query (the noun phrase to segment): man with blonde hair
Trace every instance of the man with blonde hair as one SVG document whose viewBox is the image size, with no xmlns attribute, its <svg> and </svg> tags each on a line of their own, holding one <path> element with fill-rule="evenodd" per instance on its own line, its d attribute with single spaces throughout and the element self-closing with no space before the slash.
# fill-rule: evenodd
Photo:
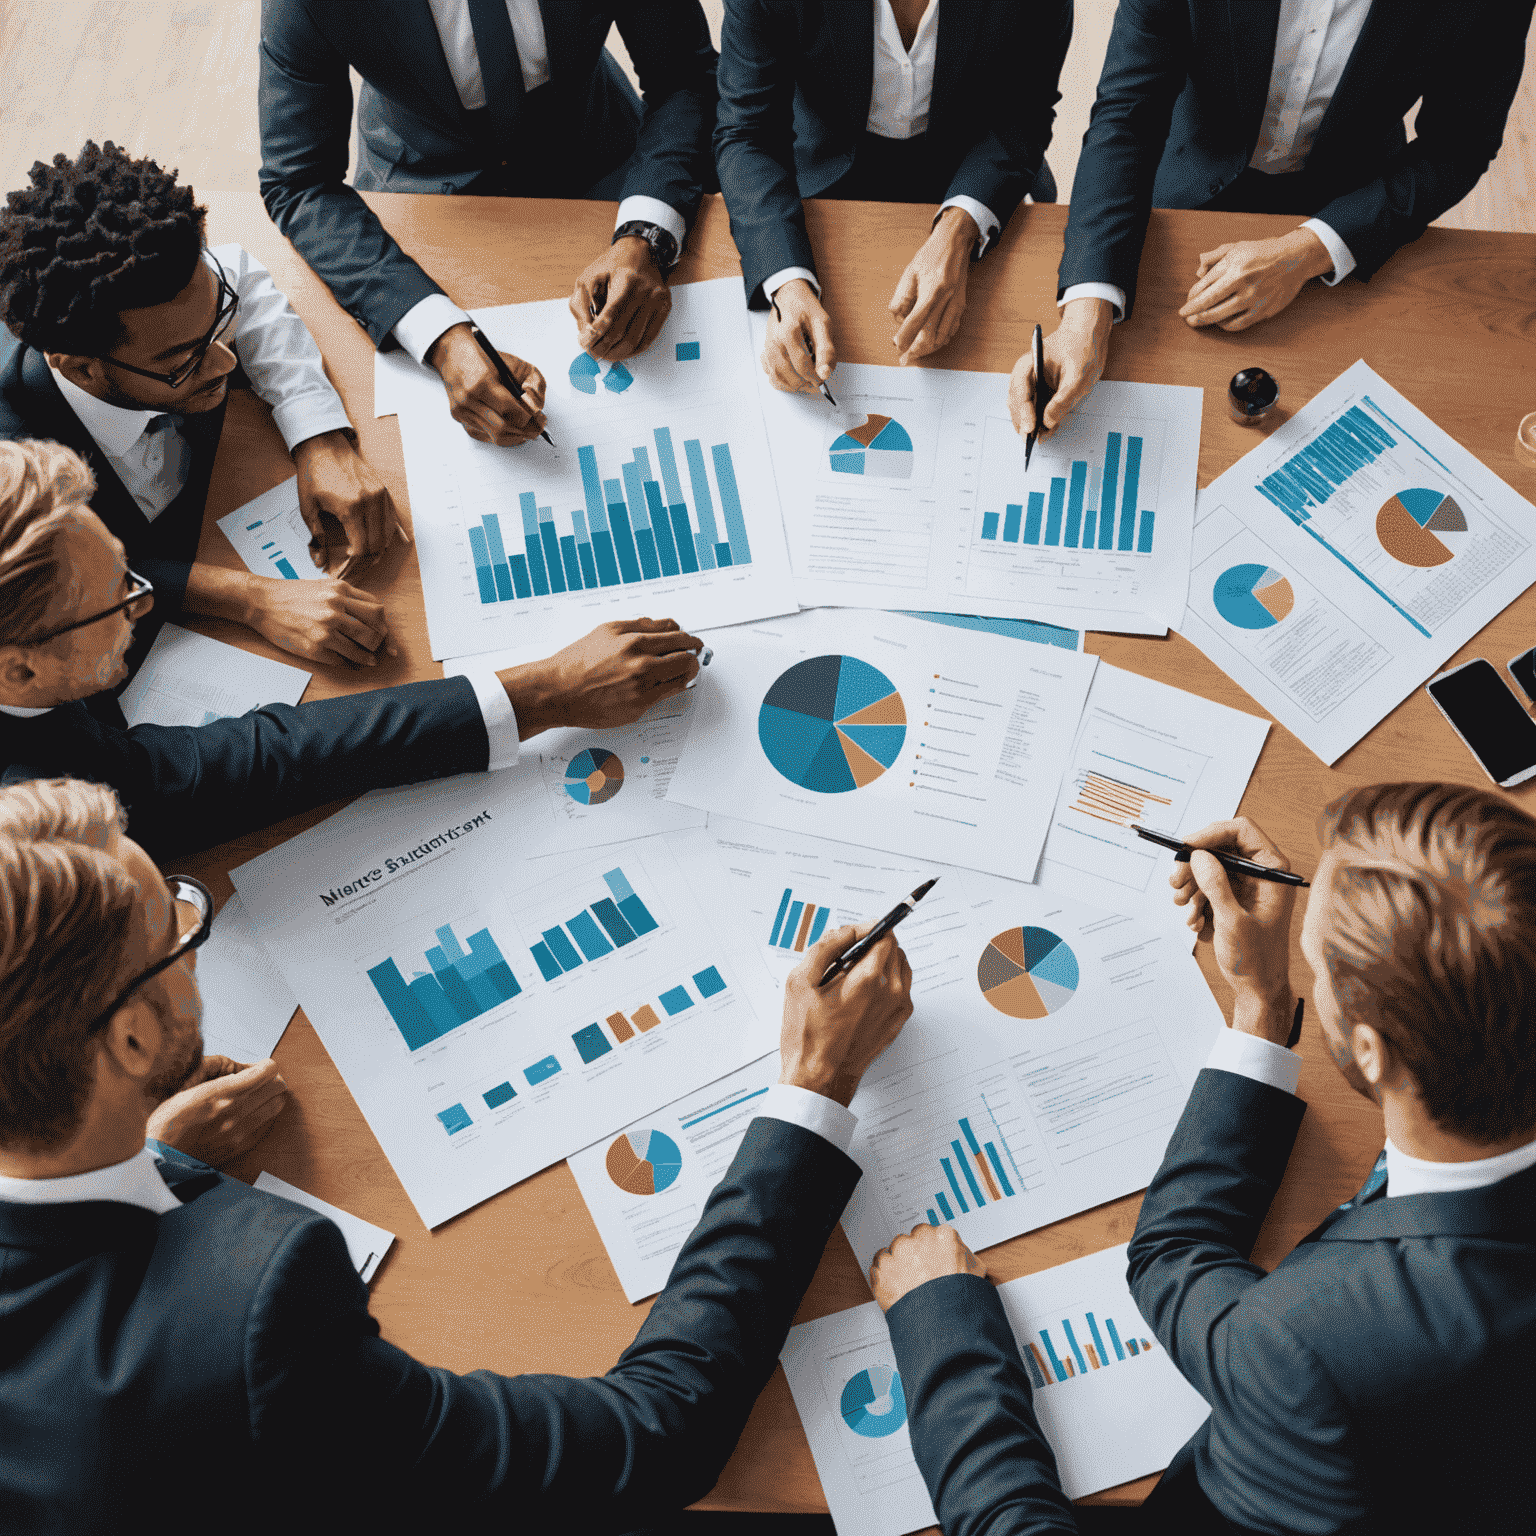
<svg viewBox="0 0 1536 1536">
<path fill-rule="evenodd" d="M 606 729 L 635 721 L 656 702 L 680 692 L 698 675 L 701 644 L 670 620 L 639 619 L 603 625 L 548 659 L 498 671 L 485 666 L 460 677 L 420 682 L 292 706 L 272 705 L 196 727 L 127 726 L 113 690 L 124 681 L 135 624 L 155 602 L 153 585 L 129 569 L 122 546 L 89 508 L 93 478 L 81 459 L 55 443 L 0 442 L 0 783 L 66 775 L 111 784 L 129 809 L 135 838 L 155 856 L 206 847 L 311 807 L 364 790 L 510 766 L 518 760 L 521 742 L 557 724 Z"/>
<path fill-rule="evenodd" d="M 712 1487 L 774 1365 L 795 1311 L 860 1171 L 845 1151 L 857 1121 L 846 1107 L 864 1071 L 910 1017 L 911 970 L 891 934 L 829 986 L 813 981 L 857 936 L 845 927 L 819 941 L 785 985 L 781 1070 L 633 1344 L 603 1378 L 466 1374 L 426 1366 L 382 1339 L 339 1232 L 327 1218 L 196 1165 L 158 1163 L 144 1145 L 149 1112 L 197 1064 L 201 1014 L 193 956 L 214 918 L 206 890 L 185 877 L 164 877 L 125 834 L 112 796 L 100 787 L 53 780 L 0 791 L 0 1528 L 8 1534 L 217 1528 L 222 1535 L 455 1528 L 622 1531 L 678 1511 Z"/>
</svg>

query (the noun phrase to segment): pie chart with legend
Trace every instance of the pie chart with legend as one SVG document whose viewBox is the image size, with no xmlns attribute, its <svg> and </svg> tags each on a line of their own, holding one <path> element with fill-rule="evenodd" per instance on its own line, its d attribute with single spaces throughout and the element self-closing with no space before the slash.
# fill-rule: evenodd
<svg viewBox="0 0 1536 1536">
<path fill-rule="evenodd" d="M 655 1129 L 622 1134 L 611 1143 L 604 1163 L 608 1176 L 617 1187 L 632 1195 L 647 1196 L 662 1192 L 673 1184 L 681 1171 L 682 1161 L 679 1146 L 669 1137 Z"/>
<path fill-rule="evenodd" d="M 1040 1019 L 1057 1011 L 1071 1001 L 1080 980 L 1075 953 L 1058 935 L 1044 928 L 1026 926 L 1007 930 L 995 936 L 980 956 L 977 968 L 977 982 L 988 1002 L 997 1010 L 1015 1019 Z"/>
<path fill-rule="evenodd" d="M 1294 591 L 1289 581 L 1280 571 L 1258 564 L 1242 564 L 1229 569 L 1217 578 L 1213 588 L 1213 602 L 1220 616 L 1235 627 L 1251 630 L 1267 629 L 1284 620 L 1294 609 Z"/>
<path fill-rule="evenodd" d="M 826 655 L 799 662 L 780 675 L 765 695 L 758 721 L 759 742 L 769 762 L 784 777 L 802 789 L 825 794 L 843 793 L 864 787 L 879 778 L 900 756 L 907 731 L 904 703 L 893 682 L 878 669 L 852 656 Z"/>
</svg>

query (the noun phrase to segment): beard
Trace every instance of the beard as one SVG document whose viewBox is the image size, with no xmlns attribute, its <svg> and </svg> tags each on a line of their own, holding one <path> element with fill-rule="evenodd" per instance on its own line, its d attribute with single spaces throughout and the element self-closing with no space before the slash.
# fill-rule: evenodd
<svg viewBox="0 0 1536 1536">
<path fill-rule="evenodd" d="M 153 1103 L 163 1102 L 182 1089 L 200 1068 L 203 1060 L 203 1043 L 199 1024 L 194 1024 L 185 1035 L 168 1043 L 156 1064 L 154 1073 L 145 1085 L 145 1094 Z"/>
</svg>

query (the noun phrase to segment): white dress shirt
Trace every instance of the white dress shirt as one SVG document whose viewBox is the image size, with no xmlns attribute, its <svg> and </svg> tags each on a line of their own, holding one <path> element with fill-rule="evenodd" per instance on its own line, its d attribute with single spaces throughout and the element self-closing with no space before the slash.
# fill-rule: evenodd
<svg viewBox="0 0 1536 1536">
<path fill-rule="evenodd" d="M 1261 130 L 1249 167 L 1265 174 L 1289 173 L 1302 169 L 1318 128 L 1339 86 L 1373 0 L 1281 0 L 1269 88 Z M 1312 217 L 1299 226 L 1315 233 L 1330 255 L 1334 269 L 1320 280 L 1335 287 L 1354 270 L 1356 262 L 1347 245 L 1326 222 Z M 1115 321 L 1124 317 L 1125 293 L 1116 284 L 1088 283 L 1070 286 L 1058 301 L 1061 306 L 1077 298 L 1104 298 L 1116 305 Z"/>
<path fill-rule="evenodd" d="M 486 106 L 484 86 L 467 0 L 427 0 L 461 104 L 470 112 Z M 442 333 L 457 324 L 470 322 L 471 317 L 443 294 L 433 294 L 418 302 L 396 324 L 391 332 L 396 342 L 417 361 L 425 364 L 426 354 Z M 549 81 L 548 46 L 537 0 L 505 0 L 526 92 L 531 92 Z M 637 195 L 621 200 L 614 228 L 635 220 L 658 225 L 670 232 L 681 251 L 687 233 L 682 214 L 660 199 Z"/>
<path fill-rule="evenodd" d="M 865 126 L 868 133 L 894 140 L 908 140 L 927 131 L 936 63 L 940 0 L 930 0 L 920 21 L 910 50 L 905 47 L 890 0 L 872 0 L 874 15 L 873 77 L 870 106 Z M 971 215 L 981 233 L 975 254 L 980 257 L 1001 227 L 994 213 L 977 199 L 959 194 L 946 200 L 938 212 L 956 206 Z M 780 287 L 792 280 L 805 279 L 820 297 L 820 284 L 809 268 L 789 267 L 772 274 L 763 283 L 764 294 L 771 299 Z"/>
</svg>

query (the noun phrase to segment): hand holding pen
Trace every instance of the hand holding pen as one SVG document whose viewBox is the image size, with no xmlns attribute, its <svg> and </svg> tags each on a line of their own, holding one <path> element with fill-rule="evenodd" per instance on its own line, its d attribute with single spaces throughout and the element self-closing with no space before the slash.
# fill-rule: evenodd
<svg viewBox="0 0 1536 1536">
<path fill-rule="evenodd" d="M 783 284 L 769 300 L 775 319 L 770 323 L 762 363 L 775 388 L 788 392 L 808 393 L 816 389 L 830 406 L 837 406 L 826 384 L 836 366 L 837 356 L 832 337 L 830 319 L 810 284 L 801 278 Z"/>
<path fill-rule="evenodd" d="M 513 374 L 506 361 L 477 325 L 472 324 L 470 329 L 477 346 L 494 367 L 502 387 L 529 413 L 530 423 L 536 422 L 539 412 L 537 408 L 530 409 L 526 401 L 523 385 Z M 547 445 L 554 446 L 547 431 L 540 429 L 539 435 Z M 534 369 L 534 375 L 539 378 L 542 394 L 542 378 Z"/>
</svg>

